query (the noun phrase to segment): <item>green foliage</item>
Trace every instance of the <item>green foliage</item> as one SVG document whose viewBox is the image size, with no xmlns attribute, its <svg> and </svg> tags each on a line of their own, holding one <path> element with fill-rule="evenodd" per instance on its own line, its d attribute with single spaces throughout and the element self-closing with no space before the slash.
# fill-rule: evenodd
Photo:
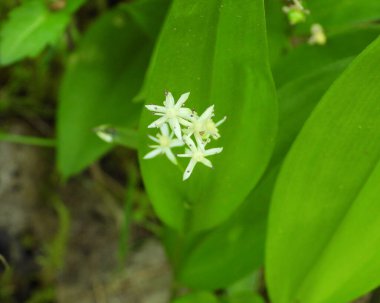
<svg viewBox="0 0 380 303">
<path fill-rule="evenodd" d="M 0 283 L 0 299 L 5 302 L 11 302 L 11 298 L 14 291 L 13 278 L 13 272 L 11 268 L 5 259 L 4 256 L 0 254 L 0 264 L 1 268 Z"/>
<path fill-rule="evenodd" d="M 187 294 L 173 299 L 172 303 L 263 303 L 264 299 L 256 294 L 268 288 L 271 303 L 337 303 L 348 302 L 380 285 L 379 169 L 380 143 L 380 39 L 380 2 L 376 0 L 353 1 L 349 0 L 303 0 L 302 22 L 290 24 L 281 6 L 292 1 L 239 0 L 172 0 L 88 1 L 74 19 L 74 14 L 86 0 L 69 0 L 58 3 L 48 0 L 24 0 L 18 5 L 9 1 L 0 4 L 0 16 L 9 11 L 1 29 L 0 64 L 4 66 L 27 57 L 36 59 L 4 68 L 0 76 L 0 119 L 14 113 L 42 132 L 41 138 L 0 133 L 0 141 L 56 148 L 58 172 L 66 179 L 88 167 L 116 145 L 128 148 L 128 158 L 119 163 L 112 163 L 112 176 L 118 184 L 127 181 L 124 207 L 119 208 L 120 229 L 119 258 L 123 267 L 133 245 L 135 224 L 163 238 L 174 274 L 173 295 Z M 215 122 L 227 115 L 227 120 L 220 128 L 221 138 L 206 147 L 224 147 L 223 152 L 213 157 L 214 170 L 197 166 L 189 180 L 182 181 L 183 168 L 187 164 L 181 157 L 177 168 L 163 157 L 143 161 L 151 143 L 149 138 L 156 130 L 146 128 L 156 117 L 143 108 L 144 104 L 162 104 L 165 91 L 171 91 L 176 99 L 183 93 L 190 92 L 187 106 L 201 114 L 211 103 L 215 105 Z M 55 299 L 55 277 L 63 269 L 70 224 L 69 212 L 61 202 L 55 202 L 60 227 L 54 239 L 43 247 L 46 254 L 41 260 L 43 287 L 34 291 L 29 302 L 48 302 Z M 328 41 L 325 45 L 308 45 L 312 23 L 321 23 Z M 58 94 L 58 109 L 47 117 L 32 118 L 46 109 L 30 113 L 23 106 L 33 103 L 33 108 L 44 107 L 45 85 L 50 83 L 46 111 L 53 109 Z M 1 278 L 0 298 L 7 300 L 13 295 L 13 272 L 8 270 Z M 47 46 L 54 46 L 59 41 L 60 51 L 37 57 Z M 99 167 L 108 169 L 109 162 L 123 154 L 120 148 Z M 45 139 L 56 127 L 57 139 Z M 136 162 L 135 152 L 139 153 L 139 166 Z M 152 214 L 151 201 L 158 217 Z M 51 132 L 44 132 L 46 124 Z M 262 271 L 266 280 L 263 286 Z"/>
<path fill-rule="evenodd" d="M 163 93 L 165 89 L 172 91 L 176 97 L 189 90 L 191 94 L 187 105 L 201 111 L 211 104 L 215 104 L 216 112 L 222 117 L 227 114 L 228 119 L 221 128 L 223 135 L 217 144 L 224 147 L 223 153 L 214 157 L 215 165 L 212 171 L 197 167 L 189 180 L 183 183 L 180 171 L 175 167 L 168 167 L 166 159 L 140 160 L 144 181 L 157 213 L 164 222 L 175 229 L 197 231 L 210 228 L 223 221 L 236 209 L 259 179 L 268 161 L 273 148 L 277 117 L 276 98 L 268 64 L 265 30 L 264 8 L 262 1 L 214 1 L 174 1 L 161 34 L 148 76 L 146 90 L 148 104 L 156 104 L 163 99 Z M 153 117 L 145 110 L 140 123 L 142 137 L 140 152 L 140 158 L 147 152 L 148 139 L 147 134 L 151 132 L 147 127 Z M 240 107 L 234 106 L 237 101 Z"/>
<path fill-rule="evenodd" d="M 85 0 L 69 0 L 65 8 L 58 11 L 55 11 L 49 8 L 45 1 L 37 0 L 26 0 L 19 7 L 12 11 L 7 22 L 3 26 L 0 36 L 1 41 L 0 52 L 0 65 L 6 65 L 27 57 L 34 57 L 40 53 L 46 46 L 54 44 L 59 38 L 69 22 L 71 15 Z"/>
<path fill-rule="evenodd" d="M 303 76 L 310 74 L 323 67 L 345 58 L 352 58 L 357 55 L 368 45 L 377 38 L 380 33 L 380 27 L 376 25 L 372 25 L 361 28 L 357 28 L 335 34 L 328 37 L 328 41 L 326 45 L 322 47 L 318 47 L 309 45 L 301 45 L 291 51 L 285 56 L 280 57 L 273 66 L 273 73 L 277 87 L 280 87 L 288 82 Z"/>
<path fill-rule="evenodd" d="M 263 263 L 264 248 L 266 224 L 266 220 L 269 202 L 269 197 L 265 197 L 273 182 L 273 178 L 268 178 L 266 183 L 258 186 L 259 190 L 252 192 L 247 199 L 234 215 L 227 221 L 212 231 L 201 237 L 194 247 L 188 252 L 183 262 L 179 276 L 180 280 L 185 284 L 197 289 L 216 289 L 228 286 L 237 280 L 251 272 Z"/>
<path fill-rule="evenodd" d="M 324 67 L 314 73 L 290 82 L 278 91 L 280 117 L 279 118 L 279 130 L 276 147 L 270 164 L 262 180 L 250 194 L 244 203 L 229 220 L 214 230 L 202 236 L 195 246 L 188 251 L 182 266 L 180 278 L 185 284 L 198 289 L 215 289 L 227 286 L 241 277 L 263 264 L 264 247 L 268 209 L 270 202 L 272 189 L 276 180 L 279 166 L 303 124 L 327 89 L 340 74 L 351 60 L 343 60 L 330 66 Z"/>
<path fill-rule="evenodd" d="M 259 296 L 251 292 L 242 292 L 242 293 L 231 295 L 226 301 L 226 303 L 264 303 L 265 301 Z"/>
<path fill-rule="evenodd" d="M 32 297 L 25 302 L 28 303 L 49 303 L 53 301 L 55 299 L 56 295 L 55 289 L 51 288 L 44 288 L 34 293 Z"/>
<path fill-rule="evenodd" d="M 376 199 L 379 193 L 379 171 L 378 166 L 380 146 L 379 141 L 380 128 L 379 119 L 380 109 L 378 101 L 380 97 L 379 72 L 371 67 L 380 65 L 380 39 L 378 39 L 357 58 L 328 91 L 304 127 L 288 156 L 279 177 L 274 194 L 270 217 L 267 250 L 268 283 L 273 301 L 281 303 L 298 301 L 305 302 L 346 302 L 368 291 L 380 283 L 378 274 L 380 270 L 379 241 L 379 211 Z"/>
<path fill-rule="evenodd" d="M 200 292 L 198 293 L 194 293 L 187 295 L 181 297 L 173 301 L 172 303 L 218 303 L 218 301 L 215 296 L 210 293 L 204 292 Z"/>
<path fill-rule="evenodd" d="M 160 25 L 168 4 L 168 0 L 156 0 L 152 1 L 141 1 L 123 5 L 104 15 L 91 27 L 83 38 L 77 51 L 72 55 L 64 77 L 60 91 L 60 102 L 58 112 L 58 169 L 64 177 L 68 177 L 82 170 L 110 149 L 110 145 L 102 141 L 94 134 L 93 129 L 101 124 L 111 124 L 116 126 L 132 128 L 136 126 L 140 111 L 142 105 L 131 102 L 141 85 L 153 45 L 152 35 Z M 147 6 L 152 6 L 155 12 L 153 16 L 145 15 Z M 140 24 L 144 20 L 149 20 L 143 28 Z M 146 27 L 151 28 L 151 33 L 147 33 Z M 141 16 L 136 20 L 136 15 Z"/>
<path fill-rule="evenodd" d="M 58 230 L 54 238 L 50 243 L 46 245 L 45 250 L 45 255 L 39 259 L 39 264 L 43 267 L 45 274 L 48 279 L 52 277 L 64 267 L 64 263 L 65 257 L 67 250 L 67 244 L 69 237 L 71 221 L 69 212 L 65 205 L 60 200 L 54 200 L 53 205 L 58 217 Z"/>
<path fill-rule="evenodd" d="M 358 25 L 365 22 L 374 21 L 380 19 L 380 2 L 377 0 L 355 1 L 349 0 L 339 0 L 335 1 L 325 0 L 319 0 L 317 1 L 306 1 L 309 8 L 312 14 L 312 18 L 322 24 L 327 28 L 333 30 L 340 30 L 340 29 Z"/>
<path fill-rule="evenodd" d="M 268 49 L 271 63 L 275 63 L 281 56 L 284 50 L 288 48 L 290 43 L 289 43 L 286 31 L 287 25 L 285 16 L 282 10 L 283 3 L 280 1 L 264 1 L 265 6 L 266 18 L 267 33 L 268 45 Z"/>
</svg>

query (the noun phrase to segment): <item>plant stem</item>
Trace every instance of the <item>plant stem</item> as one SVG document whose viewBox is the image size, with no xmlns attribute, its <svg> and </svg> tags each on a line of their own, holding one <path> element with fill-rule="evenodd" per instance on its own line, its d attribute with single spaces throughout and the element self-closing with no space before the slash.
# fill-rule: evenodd
<svg viewBox="0 0 380 303">
<path fill-rule="evenodd" d="M 0 141 L 21 144 L 31 145 L 43 147 L 55 147 L 56 143 L 54 139 L 45 138 L 29 136 L 16 135 L 12 134 L 0 133 Z"/>
</svg>

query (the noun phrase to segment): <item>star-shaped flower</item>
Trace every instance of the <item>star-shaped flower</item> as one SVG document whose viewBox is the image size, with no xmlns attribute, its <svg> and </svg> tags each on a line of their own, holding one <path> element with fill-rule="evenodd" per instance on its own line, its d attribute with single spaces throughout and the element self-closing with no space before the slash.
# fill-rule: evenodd
<svg viewBox="0 0 380 303">
<path fill-rule="evenodd" d="M 216 123 L 211 119 L 214 115 L 214 104 L 205 110 L 200 117 L 196 117 L 190 122 L 186 122 L 186 126 L 189 128 L 185 131 L 186 135 L 190 137 L 193 133 L 197 141 L 202 140 L 207 140 L 211 135 L 214 139 L 218 139 L 220 136 L 218 126 L 222 124 L 226 119 L 225 117 Z"/>
<path fill-rule="evenodd" d="M 179 154 L 178 157 L 186 157 L 191 158 L 189 163 L 185 170 L 183 177 L 183 181 L 189 178 L 196 164 L 199 162 L 211 168 L 213 167 L 211 161 L 205 157 L 217 154 L 222 152 L 223 148 L 212 148 L 205 151 L 205 144 L 199 142 L 195 145 L 194 141 L 188 137 L 184 137 L 183 139 L 190 149 L 186 149 L 185 154 Z"/>
<path fill-rule="evenodd" d="M 160 128 L 161 134 L 160 133 L 155 137 L 149 135 L 149 138 L 158 144 L 148 146 L 154 149 L 144 156 L 144 159 L 150 159 L 160 154 L 166 154 L 167 157 L 172 163 L 177 164 L 177 160 L 175 156 L 171 150 L 171 148 L 175 147 L 184 146 L 183 140 L 173 139 L 173 133 L 170 134 L 168 126 L 165 122 Z"/>
<path fill-rule="evenodd" d="M 171 92 L 167 92 L 166 95 L 166 99 L 164 102 L 164 106 L 154 105 L 146 105 L 146 108 L 151 111 L 155 112 L 155 115 L 162 116 L 156 120 L 148 126 L 148 128 L 161 127 L 164 123 L 168 123 L 178 139 L 182 139 L 182 135 L 181 128 L 180 124 L 185 124 L 190 121 L 194 118 L 194 114 L 191 109 L 182 107 L 186 101 L 190 93 L 185 93 L 181 95 L 179 99 L 176 104 Z"/>
</svg>

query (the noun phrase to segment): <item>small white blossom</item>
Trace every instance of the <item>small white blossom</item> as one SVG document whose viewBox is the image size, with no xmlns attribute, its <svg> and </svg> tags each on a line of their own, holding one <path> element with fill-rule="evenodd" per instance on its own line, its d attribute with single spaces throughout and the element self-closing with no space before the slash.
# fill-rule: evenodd
<svg viewBox="0 0 380 303">
<path fill-rule="evenodd" d="M 162 116 L 156 120 L 148 126 L 148 128 L 161 127 L 164 123 L 168 123 L 178 139 L 182 139 L 182 135 L 181 128 L 180 124 L 185 124 L 190 121 L 194 118 L 194 114 L 191 109 L 182 107 L 186 101 L 190 93 L 185 93 L 181 95 L 179 99 L 176 104 L 171 92 L 167 92 L 166 95 L 166 99 L 164 102 L 164 106 L 152 105 L 146 105 L 146 108 L 151 111 L 155 112 L 155 115 Z"/>
<path fill-rule="evenodd" d="M 196 164 L 199 162 L 211 168 L 213 167 L 211 161 L 205 157 L 221 153 L 224 148 L 212 148 L 205 151 L 205 144 L 199 142 L 195 145 L 194 141 L 188 137 L 184 137 L 183 139 L 190 149 L 186 149 L 185 154 L 179 154 L 178 157 L 186 157 L 191 158 L 189 163 L 185 170 L 183 177 L 183 181 L 189 178 Z"/>
<path fill-rule="evenodd" d="M 225 117 L 216 123 L 211 119 L 214 115 L 214 104 L 213 106 L 208 107 L 200 117 L 195 117 L 192 122 L 188 122 L 184 125 L 188 126 L 188 128 L 185 132 L 187 136 L 194 135 L 198 143 L 199 140 L 208 140 L 210 136 L 214 139 L 218 139 L 220 136 L 218 126 L 222 124 L 226 119 Z"/>
<path fill-rule="evenodd" d="M 308 41 L 309 44 L 313 45 L 317 44 L 320 45 L 325 45 L 327 40 L 323 27 L 319 24 L 316 23 L 311 26 L 311 36 Z"/>
<path fill-rule="evenodd" d="M 173 133 L 169 134 L 169 129 L 167 125 L 168 124 L 164 124 L 160 127 L 161 133 L 162 134 L 158 133 L 156 137 L 152 136 L 148 137 L 157 144 L 148 146 L 154 149 L 143 157 L 145 158 L 143 159 L 150 159 L 160 154 L 165 154 L 172 163 L 177 164 L 177 160 L 175 156 L 171 150 L 171 148 L 176 147 L 183 146 L 184 142 L 181 140 L 177 139 L 173 139 Z"/>
</svg>

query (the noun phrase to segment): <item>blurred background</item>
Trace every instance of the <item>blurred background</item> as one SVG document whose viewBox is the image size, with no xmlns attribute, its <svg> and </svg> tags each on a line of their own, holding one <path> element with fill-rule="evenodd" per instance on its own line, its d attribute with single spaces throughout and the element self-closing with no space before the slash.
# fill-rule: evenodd
<svg viewBox="0 0 380 303">
<path fill-rule="evenodd" d="M 114 32 L 115 46 L 104 38 L 110 28 L 123 28 L 122 9 L 115 9 L 131 1 L 106 0 L 92 1 L 58 1 L 29 1 L 30 6 L 21 11 L 15 11 L 23 1 L 1 0 L 0 5 L 0 18 L 2 26 L 0 84 L 0 303 L 24 302 L 34 303 L 51 302 L 168 302 L 171 276 L 162 247 L 155 238 L 157 223 L 142 187 L 137 164 L 136 152 L 122 148 L 115 148 L 111 153 L 92 164 L 83 172 L 72 176 L 75 170 L 81 169 L 109 147 L 93 134 L 91 127 L 85 127 L 88 137 L 100 151 L 83 165 L 74 163 L 75 168 L 65 174 L 57 173 L 56 160 L 57 106 L 60 86 L 71 54 L 76 53 L 83 38 L 87 39 L 83 46 L 85 55 L 83 60 L 89 60 L 93 68 L 86 73 L 100 77 L 100 87 L 105 81 L 106 73 L 113 74 L 114 70 L 104 71 L 103 58 L 89 58 L 88 45 L 103 46 L 109 53 L 120 47 L 122 52 L 131 45 L 129 40 L 122 40 L 127 33 Z M 71 118 L 69 113 L 63 124 L 81 124 L 108 122 L 108 117 L 96 117 L 96 112 L 90 111 Z M 55 36 L 44 39 L 38 32 L 30 39 L 20 36 L 33 29 L 41 15 L 47 24 L 41 24 L 41 31 L 56 31 Z M 85 85 L 94 86 L 92 78 L 88 82 L 85 70 L 79 77 Z M 151 42 L 142 42 L 134 47 L 136 52 L 151 46 Z M 86 145 L 86 139 L 74 135 L 72 149 L 79 141 Z M 18 52 L 9 40 L 15 41 L 24 38 Z M 88 94 L 89 89 L 79 89 L 74 94 Z M 68 4 L 76 4 L 77 8 L 67 12 Z M 79 158 L 86 152 L 76 151 L 75 158 Z M 98 97 L 107 102 L 107 93 Z M 15 20 L 20 23 L 18 28 L 10 21 Z M 49 20 L 51 13 L 55 19 Z M 89 28 L 98 27 L 89 32 Z"/>
</svg>

